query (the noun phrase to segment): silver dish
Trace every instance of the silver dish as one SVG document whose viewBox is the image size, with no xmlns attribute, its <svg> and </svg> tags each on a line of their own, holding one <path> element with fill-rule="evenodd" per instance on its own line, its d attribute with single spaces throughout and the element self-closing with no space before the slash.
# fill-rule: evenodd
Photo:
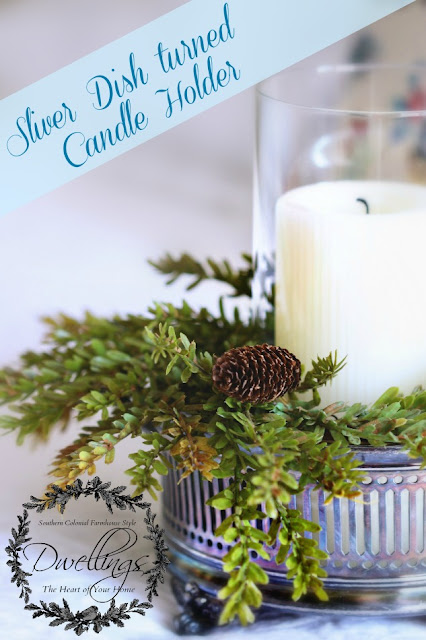
<svg viewBox="0 0 426 640">
<path fill-rule="evenodd" d="M 362 495 L 354 501 L 335 499 L 325 505 L 325 492 L 308 487 L 302 494 L 293 497 L 290 507 L 299 509 L 305 518 L 317 522 L 323 528 L 319 534 L 313 534 L 322 549 L 328 552 L 330 558 L 323 563 L 328 575 L 324 582 L 330 598 L 325 604 L 312 597 L 307 597 L 295 603 L 291 599 L 291 582 L 286 579 L 286 566 L 277 566 L 274 561 L 274 547 L 271 550 L 272 561 L 258 560 L 269 576 L 269 584 L 263 588 L 265 606 L 289 612 L 342 613 L 353 615 L 417 616 L 426 614 L 426 557 L 425 504 L 426 470 L 420 468 L 420 461 L 411 459 L 398 447 L 375 448 L 361 447 L 354 449 L 366 475 L 361 486 Z M 214 531 L 231 510 L 220 511 L 204 505 L 210 497 L 227 487 L 228 480 L 214 480 L 211 484 L 196 473 L 180 482 L 180 473 L 175 466 L 165 481 L 163 507 L 167 536 L 172 558 L 172 570 L 181 582 L 195 581 L 202 593 L 214 596 L 227 579 L 222 570 L 222 558 L 230 547 L 223 539 L 214 535 Z M 252 524 L 264 530 L 268 530 L 269 520 L 256 520 Z"/>
</svg>

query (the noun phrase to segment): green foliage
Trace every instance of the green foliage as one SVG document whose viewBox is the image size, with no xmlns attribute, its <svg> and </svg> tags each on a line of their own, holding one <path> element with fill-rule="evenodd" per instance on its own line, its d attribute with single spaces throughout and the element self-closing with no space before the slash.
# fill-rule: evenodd
<svg viewBox="0 0 426 640">
<path fill-rule="evenodd" d="M 334 354 L 330 353 L 327 357 L 323 358 L 319 357 L 317 360 L 312 362 L 312 369 L 308 371 L 303 381 L 298 389 L 298 393 L 302 393 L 306 390 L 311 390 L 325 385 L 329 382 L 342 370 L 345 365 L 346 358 L 339 362 L 337 355 L 337 351 Z"/>
<path fill-rule="evenodd" d="M 226 259 L 219 263 L 209 257 L 204 265 L 188 254 L 182 254 L 179 258 L 175 259 L 169 254 L 168 254 L 157 262 L 151 261 L 150 264 L 163 274 L 171 276 L 166 284 L 172 284 L 180 277 L 186 275 L 193 276 L 194 280 L 186 289 L 191 290 L 205 280 L 214 280 L 228 284 L 233 290 L 232 294 L 234 297 L 251 295 L 251 283 L 253 276 L 253 268 L 251 256 L 246 254 L 241 255 L 247 266 L 238 270 L 234 270 Z"/>
<path fill-rule="evenodd" d="M 20 367 L 0 370 L 0 402 L 9 406 L 10 414 L 0 417 L 0 427 L 16 433 L 19 443 L 31 435 L 45 440 L 54 428 L 67 426 L 71 418 L 88 423 L 71 445 L 59 452 L 51 470 L 55 486 L 64 488 L 82 473 L 94 474 L 99 460 L 112 463 L 116 449 L 125 438 L 137 439 L 128 472 L 137 495 L 146 490 L 155 498 L 162 487 L 157 476 L 167 475 L 173 457 L 184 478 L 196 470 L 207 479 L 229 478 L 229 487 L 209 501 L 215 509 L 231 509 L 231 514 L 215 532 L 233 546 L 225 558 L 225 569 L 231 575 L 220 596 L 226 601 L 221 619 L 224 624 L 237 616 L 243 624 L 253 621 L 253 609 L 261 605 L 260 586 L 268 581 L 265 571 L 250 558 L 253 550 L 262 558 L 274 557 L 277 564 L 284 564 L 294 585 L 295 600 L 310 592 L 325 600 L 321 562 L 326 556 L 308 534 L 319 530 L 316 524 L 304 520 L 298 510 L 290 508 L 291 499 L 311 484 L 328 492 L 329 497 L 354 498 L 358 493 L 362 474 L 351 446 L 362 444 L 381 446 L 400 444 L 411 456 L 426 459 L 426 392 L 418 388 L 405 398 L 393 387 L 371 406 L 336 404 L 322 407 L 319 389 L 337 375 L 344 364 L 335 353 L 315 361 L 304 376 L 298 391 L 271 403 L 253 405 L 228 398 L 213 388 L 211 374 L 214 357 L 235 346 L 264 343 L 271 316 L 263 322 L 255 318 L 243 323 L 236 308 L 232 319 L 227 318 L 222 307 L 217 317 L 205 309 L 196 311 L 184 302 L 179 308 L 169 304 L 154 305 L 145 316 L 98 318 L 88 314 L 80 321 L 65 316 L 46 320 L 50 327 L 44 351 L 23 353 Z M 197 282 L 213 278 L 230 285 L 234 296 L 249 294 L 252 265 L 235 273 L 227 263 L 219 265 L 210 260 L 206 267 L 186 255 L 175 261 L 168 256 L 156 266 L 174 280 L 182 274 L 193 274 Z M 252 520 L 272 519 L 268 532 L 252 527 Z"/>
</svg>

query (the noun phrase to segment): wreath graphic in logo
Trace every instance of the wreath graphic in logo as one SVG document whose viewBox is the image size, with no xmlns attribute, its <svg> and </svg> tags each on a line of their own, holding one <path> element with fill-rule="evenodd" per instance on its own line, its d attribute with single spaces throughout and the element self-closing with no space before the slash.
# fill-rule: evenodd
<svg viewBox="0 0 426 640">
<path fill-rule="evenodd" d="M 103 629 L 112 625 L 123 628 L 125 620 L 130 619 L 130 614 L 145 615 L 145 611 L 153 607 L 152 600 L 158 593 L 158 585 L 164 583 L 166 569 L 170 562 L 166 554 L 168 549 L 163 538 L 164 531 L 155 522 L 156 514 L 152 512 L 150 503 L 143 501 L 143 494 L 133 497 L 123 494 L 127 487 L 121 486 L 111 489 L 111 482 L 103 483 L 98 476 L 84 485 L 79 478 L 63 489 L 53 484 L 43 498 L 30 497 L 30 502 L 23 504 L 24 510 L 22 515 L 18 515 L 18 527 L 11 530 L 12 536 L 5 550 L 10 559 L 6 562 L 12 572 L 11 582 L 21 589 L 19 597 L 25 601 L 25 609 L 33 612 L 33 618 L 43 616 L 50 620 L 49 626 L 54 627 L 65 624 L 64 630 L 72 630 L 79 636 L 90 630 L 100 633 Z M 70 499 L 78 500 L 82 496 L 93 496 L 96 501 L 103 500 L 108 510 L 112 514 L 114 508 L 136 512 L 137 508 L 144 511 L 144 522 L 148 533 L 142 537 L 153 543 L 156 558 L 151 569 L 143 573 L 148 575 L 146 589 L 146 601 L 133 600 L 129 603 L 118 605 L 113 597 L 107 611 L 103 614 L 97 606 L 91 606 L 82 611 L 73 612 L 64 598 L 61 605 L 52 602 L 48 604 L 41 600 L 38 605 L 30 602 L 31 589 L 28 578 L 33 574 L 24 571 L 20 556 L 26 543 L 31 542 L 28 514 L 28 510 L 34 509 L 37 514 L 57 506 L 62 515 Z"/>
</svg>

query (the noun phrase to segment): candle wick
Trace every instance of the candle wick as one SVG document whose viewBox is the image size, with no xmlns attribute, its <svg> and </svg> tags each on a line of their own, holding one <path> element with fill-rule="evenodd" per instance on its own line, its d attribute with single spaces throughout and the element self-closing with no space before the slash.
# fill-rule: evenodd
<svg viewBox="0 0 426 640">
<path fill-rule="evenodd" d="M 368 203 L 365 199 L 361 198 L 357 198 L 356 202 L 360 202 L 365 205 L 366 209 L 366 213 L 369 214 L 370 212 L 369 204 Z"/>
</svg>

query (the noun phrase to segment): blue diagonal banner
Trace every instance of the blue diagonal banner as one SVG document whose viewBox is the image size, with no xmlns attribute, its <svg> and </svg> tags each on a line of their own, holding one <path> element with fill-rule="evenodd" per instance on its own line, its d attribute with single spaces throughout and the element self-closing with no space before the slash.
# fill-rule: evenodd
<svg viewBox="0 0 426 640">
<path fill-rule="evenodd" d="M 243 0 L 193 0 L 166 15 L 10 96 L 0 101 L 0 214 L 8 212 L 60 186 L 274 74 L 362 28 L 409 4 L 415 0 Z"/>
</svg>

